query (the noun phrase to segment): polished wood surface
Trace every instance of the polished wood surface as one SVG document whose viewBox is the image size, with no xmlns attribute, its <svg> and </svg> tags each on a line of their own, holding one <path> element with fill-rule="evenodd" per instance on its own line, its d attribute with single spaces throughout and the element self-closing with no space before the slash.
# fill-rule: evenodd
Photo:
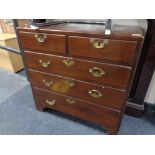
<svg viewBox="0 0 155 155">
<path fill-rule="evenodd" d="M 106 126 L 108 129 L 115 128 L 116 128 L 119 121 L 119 119 L 120 113 L 115 111 L 110 110 L 105 108 L 101 108 L 90 103 L 79 99 L 74 98 L 70 98 L 72 99 L 76 102 L 72 104 L 70 104 L 65 100 L 71 97 L 66 96 L 62 95 L 64 96 L 51 92 L 49 92 L 33 88 L 36 101 L 36 105 L 39 110 L 46 108 L 46 107 L 63 112 L 74 116 L 77 116 L 82 119 L 89 121 L 94 122 L 98 124 L 102 124 L 102 126 Z M 55 100 L 55 104 L 53 105 L 48 105 L 50 104 L 46 103 L 46 100 L 51 101 Z"/>
<path fill-rule="evenodd" d="M 96 58 L 104 60 L 109 60 L 114 62 L 114 63 L 116 62 L 124 64 L 130 65 L 134 62 L 133 61 L 136 45 L 136 41 L 131 41 L 115 40 L 98 38 L 82 37 L 73 36 L 69 37 L 69 53 L 74 56 L 81 56 L 93 58 Z M 91 39 L 95 39 L 100 41 L 107 42 L 107 46 L 106 44 L 105 47 L 101 48 L 96 48 L 92 46 Z"/>
<path fill-rule="evenodd" d="M 94 82 L 98 84 L 102 84 L 106 86 L 112 86 L 116 88 L 122 89 L 126 89 L 129 81 L 130 72 L 130 68 L 121 66 L 95 62 L 78 59 L 70 58 L 70 60 L 74 61 L 74 65 L 70 67 L 64 65 L 63 60 L 67 60 L 69 58 L 67 57 L 51 55 L 44 55 L 36 53 L 29 52 L 25 51 L 27 52 L 24 52 L 27 65 L 29 68 L 45 72 L 73 78 L 80 80 L 92 82 Z M 96 67 L 102 69 L 105 73 L 106 74 L 101 77 L 97 77 L 91 76 L 93 75 L 89 73 L 89 69 L 93 68 Z M 50 62 L 49 66 L 46 68 L 41 66 L 41 65 L 38 60 L 42 60 L 44 62 Z"/>
<path fill-rule="evenodd" d="M 37 52 L 49 53 L 50 54 L 51 52 L 62 53 L 66 53 L 66 43 L 65 36 L 63 35 L 46 34 L 42 33 L 33 33 L 23 32 L 18 33 L 20 34 L 21 42 L 22 46 L 26 51 L 26 49 L 33 50 L 37 50 Z M 44 36 L 45 34 L 47 38 L 46 38 L 45 42 L 38 42 L 37 37 L 36 39 L 35 35 L 39 35 Z"/>
<path fill-rule="evenodd" d="M 130 91 L 138 60 L 142 43 L 144 37 L 142 32 L 138 27 L 120 26 L 113 26 L 112 30 L 110 35 L 105 35 L 104 32 L 105 28 L 103 25 L 79 24 L 60 24 L 47 27 L 42 27 L 38 29 L 24 28 L 18 28 L 19 34 L 23 33 L 23 34 L 27 33 L 26 38 L 31 40 L 31 43 L 27 43 L 23 36 L 19 35 L 23 48 L 23 54 L 34 96 L 36 102 L 36 106 L 39 111 L 47 107 L 53 109 L 102 125 L 108 130 L 109 134 L 117 134 L 124 111 L 126 102 Z M 60 45 L 66 49 L 62 52 L 52 49 L 51 45 L 52 40 L 43 44 L 48 44 L 43 48 L 40 44 L 36 44 L 36 40 L 34 38 L 34 34 L 44 34 L 48 36 L 64 36 L 65 44 Z M 91 42 L 92 47 L 90 44 L 90 39 L 100 39 L 101 41 L 108 40 L 108 46 L 101 50 L 96 48 L 100 47 L 100 43 L 95 44 Z M 57 41 L 54 46 L 60 46 Z M 23 47 L 25 43 L 27 47 Z"/>
<path fill-rule="evenodd" d="M 126 92 L 121 90 L 114 89 L 109 87 L 105 87 L 103 86 L 85 82 L 81 81 L 76 81 L 78 80 L 63 77 L 57 76 L 50 74 L 51 75 L 43 73 L 34 71 L 33 70 L 29 70 L 29 76 L 33 86 L 47 90 L 54 91 L 58 93 L 59 93 L 75 97 L 77 97 L 101 106 L 105 106 L 113 108 L 119 110 L 121 110 L 123 105 Z M 95 98 L 89 95 L 89 90 L 99 90 L 97 91 L 101 92 L 102 96 L 98 98 Z M 69 82 L 71 82 L 75 85 L 71 86 L 69 85 Z M 47 86 L 46 84 L 47 82 Z"/>
<path fill-rule="evenodd" d="M 113 25 L 111 33 L 111 35 L 105 35 L 105 27 L 104 25 L 86 24 L 77 24 L 63 23 L 65 24 L 60 24 L 48 26 L 42 27 L 38 29 L 33 29 L 29 27 L 22 28 L 22 27 L 17 28 L 18 31 L 29 32 L 38 33 L 57 34 L 63 34 L 67 36 L 75 36 L 94 37 L 99 37 L 104 38 L 125 40 L 134 41 L 140 40 L 141 41 L 143 40 L 144 36 L 143 30 L 138 27 L 134 26 L 127 26 L 117 25 Z M 134 35 L 137 34 L 139 35 Z"/>
</svg>

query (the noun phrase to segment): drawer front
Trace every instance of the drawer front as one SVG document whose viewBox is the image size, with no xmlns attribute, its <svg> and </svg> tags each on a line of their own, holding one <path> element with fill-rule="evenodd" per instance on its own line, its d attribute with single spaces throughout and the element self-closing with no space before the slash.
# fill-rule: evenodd
<svg viewBox="0 0 155 155">
<path fill-rule="evenodd" d="M 95 123 L 104 125 L 107 127 L 116 127 L 118 123 L 120 115 L 120 113 L 119 112 L 110 110 L 105 108 L 101 108 L 92 104 L 88 102 L 83 101 L 73 98 L 71 98 L 67 96 L 61 95 L 54 93 L 45 91 L 38 89 L 34 89 L 34 93 L 36 101 L 36 104 L 42 107 L 47 107 L 52 109 L 57 110 L 61 112 L 75 116 L 85 120 L 95 122 Z"/>
<path fill-rule="evenodd" d="M 75 80 L 58 76 L 41 73 L 29 70 L 29 76 L 33 86 L 44 89 L 57 92 L 58 93 L 60 93 L 78 98 L 89 101 L 102 106 L 106 106 L 119 110 L 121 110 L 124 102 L 126 92 L 114 89 L 93 84 Z"/>
<path fill-rule="evenodd" d="M 114 87 L 122 89 L 126 89 L 127 87 L 130 74 L 130 68 L 113 65 L 97 63 L 95 62 L 87 61 L 76 59 L 58 56 L 50 55 L 35 54 L 30 52 L 25 52 L 25 58 L 28 68 L 33 69 L 40 71 L 46 72 L 47 73 L 56 74 L 62 76 L 64 76 L 88 82 L 94 82 L 98 84 L 102 84 L 106 86 Z"/>
<path fill-rule="evenodd" d="M 74 56 L 82 56 L 86 57 L 102 59 L 103 60 L 107 60 L 120 63 L 127 64 L 132 64 L 134 56 L 136 46 L 137 42 L 135 41 L 123 41 L 119 40 L 101 39 L 97 38 L 79 37 L 75 37 L 71 36 L 73 37 L 69 37 L 69 53 Z"/>
<path fill-rule="evenodd" d="M 37 52 L 45 53 L 49 53 L 50 54 L 52 52 L 60 53 L 65 54 L 66 52 L 66 39 L 65 35 L 56 35 L 52 34 L 38 33 L 22 32 L 19 33 L 21 42 L 23 49 L 37 50 Z"/>
</svg>

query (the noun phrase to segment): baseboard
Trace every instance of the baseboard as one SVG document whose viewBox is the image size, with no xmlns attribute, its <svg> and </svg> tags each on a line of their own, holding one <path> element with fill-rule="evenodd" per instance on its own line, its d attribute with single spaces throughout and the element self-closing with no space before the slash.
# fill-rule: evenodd
<svg viewBox="0 0 155 155">
<path fill-rule="evenodd" d="M 127 101 L 125 112 L 125 114 L 136 117 L 142 117 L 144 113 L 145 107 L 144 109 L 144 105 L 138 105 L 134 103 Z"/>
</svg>

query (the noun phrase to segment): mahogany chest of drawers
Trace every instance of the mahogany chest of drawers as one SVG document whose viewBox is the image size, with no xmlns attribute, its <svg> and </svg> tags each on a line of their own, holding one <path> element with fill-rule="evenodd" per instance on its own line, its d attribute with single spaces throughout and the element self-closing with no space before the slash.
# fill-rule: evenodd
<svg viewBox="0 0 155 155">
<path fill-rule="evenodd" d="M 98 124 L 106 128 L 109 134 L 117 134 L 119 129 L 125 106 L 131 87 L 143 40 L 143 33 L 140 28 L 136 27 L 122 26 L 113 26 L 111 34 L 106 36 L 104 33 L 105 29 L 103 25 L 79 24 L 65 23 L 56 25 L 48 26 L 37 29 L 25 28 L 17 28 L 22 47 L 25 65 L 27 69 L 37 109 L 42 110 L 45 108 L 49 108 Z"/>
</svg>

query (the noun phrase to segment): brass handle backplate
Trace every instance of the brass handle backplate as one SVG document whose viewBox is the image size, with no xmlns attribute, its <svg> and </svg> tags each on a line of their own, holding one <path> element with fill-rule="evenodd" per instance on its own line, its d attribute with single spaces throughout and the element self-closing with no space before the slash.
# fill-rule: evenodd
<svg viewBox="0 0 155 155">
<path fill-rule="evenodd" d="M 53 83 L 53 81 L 48 81 L 44 79 L 43 78 L 43 82 L 45 86 L 50 87 Z"/>
<path fill-rule="evenodd" d="M 65 80 L 65 82 L 68 86 L 69 84 L 69 87 L 74 87 L 75 86 L 75 82 L 74 82 L 71 80 Z"/>
<path fill-rule="evenodd" d="M 99 48 L 97 49 L 105 48 L 108 44 L 109 46 L 109 41 L 106 39 L 102 39 L 92 38 L 91 37 L 90 42 L 94 48 Z"/>
<path fill-rule="evenodd" d="M 77 102 L 71 98 L 66 98 L 66 102 L 70 104 L 75 104 Z"/>
<path fill-rule="evenodd" d="M 34 37 L 36 38 L 39 43 L 44 43 L 47 39 L 47 35 L 45 34 L 35 34 Z"/>
<path fill-rule="evenodd" d="M 70 59 L 64 59 L 63 62 L 66 66 L 70 67 L 74 65 L 74 61 Z"/>
<path fill-rule="evenodd" d="M 89 69 L 89 74 L 90 72 L 92 76 L 97 77 L 101 77 L 106 74 L 105 71 L 102 70 L 102 69 L 95 67 Z"/>
<path fill-rule="evenodd" d="M 52 101 L 47 99 L 46 102 L 48 105 L 53 106 L 56 102 L 56 100 L 54 98 Z"/>
<path fill-rule="evenodd" d="M 88 92 L 91 97 L 98 98 L 102 96 L 102 93 L 100 91 L 93 89 L 95 90 L 89 90 Z"/>
<path fill-rule="evenodd" d="M 46 68 L 50 65 L 50 61 L 44 62 L 46 61 L 40 60 L 39 59 L 39 63 L 40 63 L 42 67 Z"/>
</svg>

